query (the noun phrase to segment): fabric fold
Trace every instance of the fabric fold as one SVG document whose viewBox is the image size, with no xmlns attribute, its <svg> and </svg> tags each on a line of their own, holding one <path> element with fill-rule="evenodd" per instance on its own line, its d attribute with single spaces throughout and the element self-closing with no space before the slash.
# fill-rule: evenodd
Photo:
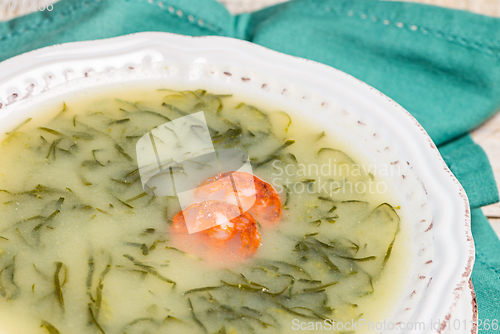
<svg viewBox="0 0 500 334">
<path fill-rule="evenodd" d="M 470 135 L 466 135 L 439 147 L 440 153 L 450 169 L 460 182 L 467 194 L 471 208 L 478 208 L 495 203 L 499 201 L 498 191 L 489 161 L 483 149 L 473 141 Z"/>
<path fill-rule="evenodd" d="M 63 0 L 54 4 L 53 10 L 33 13 L 7 22 L 0 22 L 0 60 L 4 60 L 24 52 L 43 47 L 60 43 L 107 38 L 133 33 L 147 31 L 162 31 L 194 36 L 213 35 L 233 36 L 235 17 L 231 15 L 223 5 L 211 0 L 191 0 L 187 1 L 179 0 L 158 1 L 122 0 Z"/>
<path fill-rule="evenodd" d="M 484 325 L 486 319 L 490 322 L 495 319 L 500 319 L 500 255 L 500 243 L 496 235 L 488 221 L 480 209 L 471 210 L 472 225 L 472 229 L 476 250 L 476 257 L 472 274 L 472 280 L 476 295 L 479 312 L 479 317 Z M 484 327 L 482 329 L 482 333 L 499 333 L 496 329 Z"/>
</svg>

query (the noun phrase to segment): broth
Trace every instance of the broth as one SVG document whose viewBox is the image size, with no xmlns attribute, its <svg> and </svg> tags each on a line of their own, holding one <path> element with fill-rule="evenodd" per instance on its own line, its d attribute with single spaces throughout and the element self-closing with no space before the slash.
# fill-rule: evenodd
<svg viewBox="0 0 500 334">
<path fill-rule="evenodd" d="M 144 90 L 110 91 L 87 98 L 70 99 L 51 111 L 56 116 L 48 120 L 30 120 L 8 135 L 0 145 L 0 179 L 0 326 L 7 333 L 117 333 L 263 333 L 314 332 L 321 327 L 326 332 L 338 332 L 329 328 L 328 322 L 379 321 L 389 314 L 403 281 L 408 253 L 405 247 L 405 230 L 398 214 L 397 199 L 375 187 L 384 181 L 379 176 L 365 171 L 351 152 L 344 153 L 340 140 L 305 120 L 280 111 L 265 112 L 232 96 L 216 95 L 201 91 Z M 169 230 L 173 217 L 181 210 L 176 197 L 156 197 L 144 192 L 139 175 L 135 150 L 137 141 L 149 131 L 168 121 L 203 110 L 216 148 L 238 148 L 248 152 L 255 175 L 272 185 L 280 195 L 282 206 L 281 220 L 273 227 L 258 226 L 262 243 L 253 257 L 234 262 L 234 254 L 228 254 L 227 261 L 211 262 L 176 247 Z M 355 333 L 369 332 L 366 326 Z"/>
</svg>

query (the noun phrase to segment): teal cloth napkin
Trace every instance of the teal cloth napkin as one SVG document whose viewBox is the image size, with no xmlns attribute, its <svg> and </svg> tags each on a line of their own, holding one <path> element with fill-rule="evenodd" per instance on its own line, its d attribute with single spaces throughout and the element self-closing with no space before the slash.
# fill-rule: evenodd
<svg viewBox="0 0 500 334">
<path fill-rule="evenodd" d="M 55 4 L 53 11 L 39 12 L 0 24 L 0 60 L 37 48 L 58 43 L 105 38 L 143 31 L 164 31 L 188 35 L 218 35 L 245 39 L 275 50 L 325 63 L 344 71 L 366 82 L 395 100 L 413 114 L 424 127 L 438 146 L 445 160 L 466 190 L 472 210 L 472 228 L 475 241 L 477 258 L 472 277 L 478 300 L 480 320 L 500 320 L 500 242 L 479 208 L 498 201 L 498 193 L 489 162 L 483 150 L 473 142 L 468 133 L 500 109 L 500 20 L 470 13 L 417 4 L 366 0 L 298 0 L 267 8 L 257 12 L 233 16 L 220 4 L 212 0 L 64 0 Z M 487 333 L 497 332 L 491 329 L 481 331 Z"/>
</svg>

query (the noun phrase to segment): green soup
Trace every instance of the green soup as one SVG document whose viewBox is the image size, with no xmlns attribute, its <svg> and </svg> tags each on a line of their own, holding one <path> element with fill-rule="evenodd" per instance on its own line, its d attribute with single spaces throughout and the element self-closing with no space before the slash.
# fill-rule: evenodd
<svg viewBox="0 0 500 334">
<path fill-rule="evenodd" d="M 333 330 L 332 324 L 383 320 L 390 312 L 400 287 L 407 257 L 404 228 L 398 213 L 398 203 L 386 192 L 381 177 L 365 171 L 353 152 L 345 152 L 339 139 L 301 118 L 293 117 L 282 111 L 266 111 L 228 95 L 216 95 L 201 91 L 144 90 L 110 91 L 91 97 L 62 101 L 50 120 L 28 120 L 6 136 L 0 148 L 0 327 L 7 333 L 104 333 L 108 334 L 159 333 L 241 333 L 346 332 L 350 330 Z M 254 174 L 272 185 L 280 195 L 282 207 L 281 221 L 271 228 L 260 228 L 261 244 L 254 256 L 242 261 L 229 261 L 216 265 L 174 247 L 169 230 L 172 219 L 180 210 L 177 197 L 156 197 L 143 191 L 135 151 L 137 141 L 154 128 L 177 118 L 199 111 L 204 112 L 215 148 L 237 148 L 248 152 Z M 367 332 L 365 327 L 351 332 Z"/>
</svg>

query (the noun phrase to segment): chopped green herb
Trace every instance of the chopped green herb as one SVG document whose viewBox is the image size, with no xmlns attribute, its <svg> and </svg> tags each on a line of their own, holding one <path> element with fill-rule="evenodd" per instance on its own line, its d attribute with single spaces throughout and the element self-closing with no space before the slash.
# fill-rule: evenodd
<svg viewBox="0 0 500 334">
<path fill-rule="evenodd" d="M 130 161 L 134 161 L 133 160 L 125 151 L 119 144 L 115 144 L 115 146 L 116 150 L 128 160 Z"/>
<path fill-rule="evenodd" d="M 92 154 L 96 163 L 99 164 L 99 165 L 104 167 L 105 165 L 98 160 L 96 156 L 96 152 L 98 152 L 101 150 L 92 150 Z"/>
<path fill-rule="evenodd" d="M 87 287 L 87 293 L 92 302 L 96 303 L 95 302 L 94 298 L 93 298 L 91 290 L 92 286 L 93 275 L 95 270 L 95 263 L 92 254 L 89 255 L 88 264 L 88 271 L 86 283 Z"/>
<path fill-rule="evenodd" d="M 186 291 L 183 295 L 191 294 L 192 293 L 203 292 L 208 291 L 217 290 L 221 288 L 220 286 L 208 286 L 210 287 L 205 287 L 197 288 Z"/>
<path fill-rule="evenodd" d="M 106 334 L 98 322 L 96 318 L 92 309 L 92 305 L 90 302 L 88 305 L 88 310 L 90 317 L 91 321 L 97 328 L 102 334 Z"/>
<path fill-rule="evenodd" d="M 299 309 L 308 311 L 318 318 L 322 320 L 332 320 L 325 316 L 309 308 L 303 307 L 294 307 L 291 309 Z"/>
<path fill-rule="evenodd" d="M 28 118 L 28 119 L 24 121 L 13 129 L 13 130 L 5 134 L 10 135 L 18 130 L 26 124 L 32 120 L 32 118 Z"/>
<path fill-rule="evenodd" d="M 151 187 L 153 188 L 148 189 L 148 191 L 140 194 L 125 201 L 126 202 L 131 202 L 141 198 L 148 195 L 153 195 L 153 194 L 156 189 L 156 187 Z"/>
<path fill-rule="evenodd" d="M 92 135 L 88 133 L 82 132 L 76 132 L 72 134 L 72 136 L 74 139 L 81 140 L 89 141 L 94 140 L 95 136 Z"/>
<path fill-rule="evenodd" d="M 41 227 L 48 223 L 61 212 L 60 210 L 56 210 L 48 217 L 44 219 L 44 221 L 37 225 L 33 230 L 33 232 L 34 232 L 38 231 Z"/>
<path fill-rule="evenodd" d="M 54 275 L 54 283 L 57 300 L 60 306 L 64 309 L 64 301 L 62 289 L 59 277 L 60 272 L 63 266 L 62 262 L 56 262 L 56 269 Z M 67 270 L 66 267 L 65 270 Z"/>
<path fill-rule="evenodd" d="M 149 265 L 147 265 L 138 261 L 133 257 L 127 254 L 123 256 L 135 264 L 134 265 L 139 267 L 143 269 L 150 274 L 157 277 L 158 278 L 163 281 L 172 284 L 174 287 L 177 283 L 165 277 L 158 273 L 156 269 Z"/>
<path fill-rule="evenodd" d="M 338 284 L 338 281 L 330 283 L 324 285 L 318 286 L 311 288 L 304 289 L 303 291 L 307 293 L 311 293 L 315 292 L 322 291 L 331 286 Z"/>
<path fill-rule="evenodd" d="M 166 116 L 159 113 L 147 110 L 142 110 L 135 113 L 145 113 L 159 117 L 169 122 L 172 120 Z"/>
<path fill-rule="evenodd" d="M 317 137 L 316 141 L 318 141 L 319 140 L 325 136 L 326 136 L 325 132 L 323 132 Z"/>
<path fill-rule="evenodd" d="M 60 333 L 54 326 L 47 322 L 43 320 L 42 319 L 41 326 L 39 326 L 45 328 L 48 332 L 50 334 L 60 334 Z"/>
<path fill-rule="evenodd" d="M 256 168 L 260 167 L 265 164 L 273 160 L 275 160 L 279 158 L 280 156 L 279 154 L 285 149 L 289 146 L 295 143 L 295 141 L 293 140 L 286 140 L 284 144 L 283 144 L 278 148 L 271 153 L 267 158 L 255 164 Z"/>
<path fill-rule="evenodd" d="M 94 184 L 92 183 L 87 180 L 82 176 L 81 175 L 81 180 L 84 185 L 87 186 L 91 186 Z"/>
<path fill-rule="evenodd" d="M 122 123 L 130 122 L 130 118 L 126 118 L 124 119 L 116 120 L 109 123 L 107 124 L 109 125 L 124 124 Z"/>
<path fill-rule="evenodd" d="M 197 317 L 195 312 L 190 298 L 188 298 L 189 308 L 192 317 L 196 324 L 200 326 L 206 334 L 208 334 L 208 331 L 201 321 Z"/>
<path fill-rule="evenodd" d="M 40 129 L 47 132 L 52 134 L 55 135 L 63 137 L 67 136 L 58 131 L 45 127 L 41 127 L 38 129 Z"/>
<path fill-rule="evenodd" d="M 62 138 L 58 138 L 60 139 L 54 140 L 49 149 L 49 150 L 48 154 L 46 158 L 48 159 L 52 153 L 54 160 L 56 159 L 56 155 L 55 150 L 57 146 L 62 140 Z"/>
<path fill-rule="evenodd" d="M 165 322 L 174 321 L 182 323 L 186 323 L 185 322 L 175 317 L 168 315 L 163 321 Z"/>
<path fill-rule="evenodd" d="M 285 129 L 285 132 L 288 132 L 288 130 L 291 124 L 292 124 L 292 120 L 288 114 L 283 111 L 280 111 L 280 113 L 285 115 L 288 119 L 288 123 Z"/>
<path fill-rule="evenodd" d="M 135 208 L 132 205 L 122 200 L 115 195 L 110 191 L 108 189 L 108 193 L 109 193 L 117 200 L 122 204 L 132 209 Z"/>
<path fill-rule="evenodd" d="M 282 186 L 285 188 L 286 192 L 286 199 L 283 205 L 283 208 L 287 210 L 289 210 L 289 207 L 288 207 L 290 199 L 291 193 L 290 189 L 285 185 Z"/>
<path fill-rule="evenodd" d="M 98 317 L 101 309 L 102 300 L 102 296 L 104 285 L 104 280 L 106 276 L 110 271 L 112 269 L 112 265 L 111 258 L 109 262 L 109 263 L 100 275 L 98 284 L 96 288 L 96 296 L 94 306 L 95 304 L 95 316 Z"/>
</svg>

